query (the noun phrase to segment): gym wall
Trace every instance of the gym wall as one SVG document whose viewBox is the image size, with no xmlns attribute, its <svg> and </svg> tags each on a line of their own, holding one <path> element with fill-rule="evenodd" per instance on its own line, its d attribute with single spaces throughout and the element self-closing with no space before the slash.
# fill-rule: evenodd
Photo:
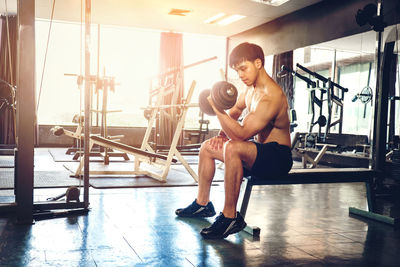
<svg viewBox="0 0 400 267">
<path fill-rule="evenodd" d="M 363 9 L 365 5 L 372 3 L 376 4 L 377 1 L 371 0 L 326 0 L 287 15 L 239 34 L 228 37 L 228 50 L 230 51 L 238 44 L 242 42 L 254 42 L 262 47 L 266 56 L 278 54 L 296 49 L 360 33 L 371 30 L 368 24 L 361 27 L 356 23 L 355 18 L 358 9 Z M 400 22 L 400 0 L 383 0 L 383 8 L 384 20 L 389 26 Z"/>
</svg>

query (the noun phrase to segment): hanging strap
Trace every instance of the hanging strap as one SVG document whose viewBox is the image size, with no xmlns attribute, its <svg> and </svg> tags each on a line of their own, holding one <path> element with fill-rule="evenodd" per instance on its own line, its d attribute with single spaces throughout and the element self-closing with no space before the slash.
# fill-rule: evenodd
<svg viewBox="0 0 400 267">
<path fill-rule="evenodd" d="M 54 15 L 55 4 L 56 0 L 53 0 L 52 10 L 48 34 L 46 47 L 44 60 L 42 72 L 41 77 L 39 92 L 38 96 L 37 107 L 36 111 L 37 111 L 38 113 L 41 96 L 43 82 L 45 70 L 47 58 L 49 43 L 50 39 L 51 31 Z"/>
<path fill-rule="evenodd" d="M 10 37 L 9 28 L 8 11 L 7 0 L 5 0 L 6 27 L 7 35 L 8 56 L 9 61 L 10 77 L 10 87 L 9 85 L 11 96 L 12 105 L 13 121 L 13 131 L 14 141 L 17 142 L 16 133 L 16 121 L 15 92 L 14 80 L 13 69 L 11 47 Z"/>
</svg>

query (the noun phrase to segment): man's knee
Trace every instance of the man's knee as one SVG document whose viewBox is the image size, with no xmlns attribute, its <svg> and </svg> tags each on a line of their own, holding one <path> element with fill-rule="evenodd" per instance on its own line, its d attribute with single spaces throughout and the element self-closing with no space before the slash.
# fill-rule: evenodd
<svg viewBox="0 0 400 267">
<path fill-rule="evenodd" d="M 210 139 L 206 140 L 201 144 L 200 148 L 200 152 L 207 150 L 207 148 L 209 144 L 209 140 Z"/>
<path fill-rule="evenodd" d="M 243 142 L 242 141 L 238 141 L 230 140 L 229 141 L 225 143 L 224 152 L 225 158 L 227 157 L 231 157 L 231 156 L 235 157 L 240 156 L 241 149 L 240 148 Z"/>
<path fill-rule="evenodd" d="M 199 153 L 199 156 L 202 156 L 209 155 L 211 151 L 210 140 L 210 139 L 206 140 L 201 144 L 201 145 Z"/>
</svg>

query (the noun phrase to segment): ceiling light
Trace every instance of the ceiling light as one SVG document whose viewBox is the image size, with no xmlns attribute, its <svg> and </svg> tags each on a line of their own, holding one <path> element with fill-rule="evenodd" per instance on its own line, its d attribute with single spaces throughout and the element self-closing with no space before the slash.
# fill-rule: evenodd
<svg viewBox="0 0 400 267">
<path fill-rule="evenodd" d="M 252 0 L 252 1 L 260 3 L 269 5 L 274 6 L 279 6 L 289 1 L 290 0 Z"/>
<path fill-rule="evenodd" d="M 221 18 L 225 16 L 225 13 L 220 13 L 216 15 L 211 17 L 204 21 L 204 23 L 208 24 L 212 24 L 216 22 L 221 19 Z"/>
<path fill-rule="evenodd" d="M 188 10 L 180 9 L 171 9 L 171 10 L 168 14 L 170 15 L 185 16 L 192 11 Z"/>
<path fill-rule="evenodd" d="M 227 25 L 237 21 L 246 17 L 247 16 L 240 15 L 234 14 L 236 15 L 232 15 L 222 19 L 217 23 L 220 25 Z"/>
</svg>

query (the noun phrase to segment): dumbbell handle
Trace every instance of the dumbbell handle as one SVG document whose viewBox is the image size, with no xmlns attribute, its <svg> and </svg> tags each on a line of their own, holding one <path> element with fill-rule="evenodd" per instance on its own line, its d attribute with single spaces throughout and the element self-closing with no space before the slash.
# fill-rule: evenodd
<svg viewBox="0 0 400 267">
<path fill-rule="evenodd" d="M 229 89 L 228 88 L 227 93 L 229 96 L 234 96 L 235 95 L 235 91 L 231 89 Z"/>
</svg>

